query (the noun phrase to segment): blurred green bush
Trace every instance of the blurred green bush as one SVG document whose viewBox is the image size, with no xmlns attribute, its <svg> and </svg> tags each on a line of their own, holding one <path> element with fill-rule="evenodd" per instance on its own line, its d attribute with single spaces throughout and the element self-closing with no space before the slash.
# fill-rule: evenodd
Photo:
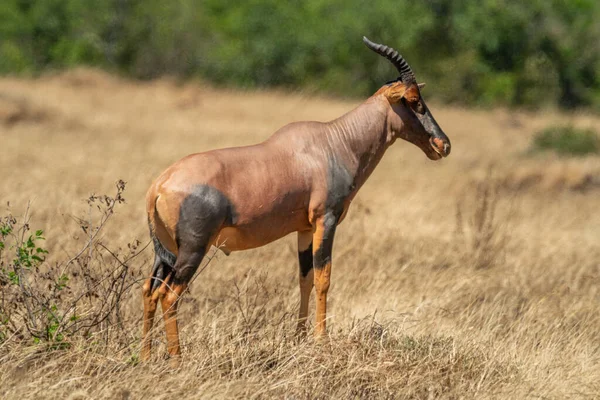
<svg viewBox="0 0 600 400">
<path fill-rule="evenodd" d="M 32 73 L 84 64 L 120 71 L 137 78 L 151 78 L 165 74 L 187 77 L 199 76 L 219 84 L 248 87 L 283 86 L 348 96 L 365 96 L 377 89 L 383 82 L 395 77 L 395 73 L 387 63 L 364 48 L 361 39 L 362 34 L 398 49 L 410 63 L 421 81 L 430 81 L 430 95 L 446 102 L 486 105 L 587 107 L 600 111 L 600 5 L 597 0 L 534 0 L 527 2 L 500 0 L 423 0 L 311 0 L 299 1 L 249 0 L 235 4 L 218 0 L 180 0 L 169 2 L 154 0 L 2 0 L 0 7 L 0 73 Z"/>
<path fill-rule="evenodd" d="M 555 126 L 546 128 L 540 131 L 534 136 L 533 145 L 533 150 L 540 151 L 546 151 L 550 150 L 562 155 L 572 155 L 577 156 L 589 154 L 596 154 L 600 153 L 600 138 L 594 130 L 577 128 L 569 124 L 564 126 Z"/>
</svg>

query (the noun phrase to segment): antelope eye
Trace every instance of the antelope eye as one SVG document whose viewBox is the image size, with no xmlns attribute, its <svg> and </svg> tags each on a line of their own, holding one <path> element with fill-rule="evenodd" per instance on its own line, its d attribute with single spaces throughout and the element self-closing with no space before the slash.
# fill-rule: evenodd
<svg viewBox="0 0 600 400">
<path fill-rule="evenodd" d="M 417 113 L 422 114 L 424 114 L 425 110 L 425 109 L 421 101 L 415 101 L 417 102 L 413 102 L 410 104 L 412 109 Z"/>
</svg>

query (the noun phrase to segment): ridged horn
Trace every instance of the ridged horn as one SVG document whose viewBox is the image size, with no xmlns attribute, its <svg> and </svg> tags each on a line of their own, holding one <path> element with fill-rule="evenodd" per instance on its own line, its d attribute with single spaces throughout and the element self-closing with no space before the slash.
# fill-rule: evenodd
<svg viewBox="0 0 600 400">
<path fill-rule="evenodd" d="M 408 64 L 400 54 L 394 49 L 390 47 L 370 41 L 367 37 L 363 36 L 363 41 L 367 47 L 377 53 L 386 58 L 396 67 L 400 74 L 400 78 L 402 82 L 406 84 L 411 83 L 416 83 L 416 78 L 412 70 Z"/>
</svg>

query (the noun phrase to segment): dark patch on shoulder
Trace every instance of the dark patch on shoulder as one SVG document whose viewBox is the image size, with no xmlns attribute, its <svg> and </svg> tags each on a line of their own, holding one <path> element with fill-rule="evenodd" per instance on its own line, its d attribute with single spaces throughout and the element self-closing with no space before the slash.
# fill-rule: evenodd
<svg viewBox="0 0 600 400">
<path fill-rule="evenodd" d="M 319 244 L 318 249 L 314 254 L 313 265 L 315 269 L 321 269 L 327 264 L 331 262 L 331 255 L 336 228 L 343 213 L 345 201 L 355 188 L 355 184 L 353 176 L 344 165 L 333 157 L 328 157 L 327 191 L 326 208 L 323 218 L 323 234 L 322 243 Z"/>
<path fill-rule="evenodd" d="M 202 246 L 206 246 L 211 236 L 223 225 L 234 225 L 238 219 L 233 205 L 229 199 L 221 192 L 217 189 L 208 185 L 196 185 L 188 196 L 183 201 L 180 208 L 179 216 L 179 220 L 176 227 L 176 239 L 179 249 L 183 245 L 190 247 Z"/>
<path fill-rule="evenodd" d="M 310 271 L 313 267 L 313 253 L 312 255 L 313 250 L 312 241 L 309 246 L 306 250 L 298 252 L 298 255 L 300 271 L 303 277 L 306 277 Z"/>
<path fill-rule="evenodd" d="M 327 194 L 326 206 L 327 212 L 333 212 L 335 216 L 339 219 L 343 211 L 344 202 L 347 198 L 354 188 L 354 178 L 344 165 L 333 157 L 329 157 L 328 161 Z"/>
<path fill-rule="evenodd" d="M 329 212 L 325 214 L 323 221 L 324 229 L 322 241 L 314 256 L 313 264 L 315 269 L 322 269 L 326 265 L 331 262 L 333 245 L 336 229 L 341 213 L 338 215 L 333 212 Z"/>
</svg>

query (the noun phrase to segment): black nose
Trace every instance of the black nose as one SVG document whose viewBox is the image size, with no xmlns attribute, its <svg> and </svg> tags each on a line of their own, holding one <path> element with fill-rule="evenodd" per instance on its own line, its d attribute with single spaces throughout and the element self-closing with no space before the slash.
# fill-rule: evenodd
<svg viewBox="0 0 600 400">
<path fill-rule="evenodd" d="M 451 145 L 449 141 L 446 141 L 443 146 L 443 151 L 446 156 L 448 156 L 450 154 L 451 150 Z"/>
</svg>

